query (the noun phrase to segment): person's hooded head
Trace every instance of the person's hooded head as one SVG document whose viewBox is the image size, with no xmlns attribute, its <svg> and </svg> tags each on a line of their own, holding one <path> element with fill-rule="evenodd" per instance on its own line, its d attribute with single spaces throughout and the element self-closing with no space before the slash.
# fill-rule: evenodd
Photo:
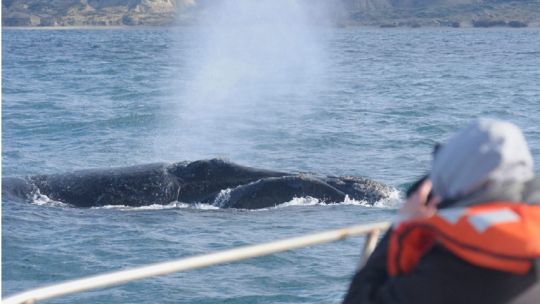
<svg viewBox="0 0 540 304">
<path fill-rule="evenodd" d="M 467 205 L 496 200 L 503 200 L 520 201 L 524 184 L 534 178 L 533 160 L 524 137 L 519 128 L 511 123 L 503 121 L 490 119 L 478 119 L 459 131 L 437 150 L 434 156 L 430 178 L 433 183 L 433 192 L 442 198 L 443 202 L 441 207 L 452 205 Z"/>
</svg>

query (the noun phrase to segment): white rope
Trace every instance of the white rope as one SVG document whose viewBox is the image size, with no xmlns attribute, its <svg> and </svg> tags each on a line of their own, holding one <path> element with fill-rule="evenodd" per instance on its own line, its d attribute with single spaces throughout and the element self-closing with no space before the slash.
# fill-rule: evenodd
<svg viewBox="0 0 540 304">
<path fill-rule="evenodd" d="M 158 263 L 131 269 L 91 276 L 58 284 L 26 291 L 4 299 L 2 303 L 6 304 L 33 303 L 37 301 L 93 289 L 108 287 L 146 278 L 205 267 L 257 257 L 275 253 L 343 239 L 352 236 L 367 234 L 371 232 L 384 230 L 389 227 L 389 223 L 383 222 L 374 224 L 358 225 L 292 238 L 262 244 L 239 247 L 233 249 L 166 262 Z M 372 240 L 366 240 L 367 243 L 372 243 Z M 373 232 L 370 236 L 376 236 Z"/>
</svg>

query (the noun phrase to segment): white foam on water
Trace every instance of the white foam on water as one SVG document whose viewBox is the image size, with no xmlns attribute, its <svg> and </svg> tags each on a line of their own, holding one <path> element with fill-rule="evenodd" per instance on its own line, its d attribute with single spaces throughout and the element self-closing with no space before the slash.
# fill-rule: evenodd
<svg viewBox="0 0 540 304">
<path fill-rule="evenodd" d="M 208 204 L 199 203 L 189 204 L 182 202 L 175 201 L 165 205 L 159 204 L 153 204 L 144 206 L 140 206 L 136 207 L 124 205 L 118 204 L 120 205 L 108 205 L 97 207 L 93 207 L 90 209 L 113 209 L 125 211 L 137 211 L 156 210 L 179 209 L 190 209 L 209 210 L 213 210 L 220 209 L 219 207 Z"/>
<path fill-rule="evenodd" d="M 294 197 L 291 201 L 280 204 L 275 206 L 274 208 L 281 208 L 293 206 L 307 206 L 324 205 L 324 202 L 316 198 L 315 198 L 308 196 L 306 197 Z"/>
<path fill-rule="evenodd" d="M 327 203 L 321 200 L 309 196 L 305 197 L 295 197 L 290 201 L 279 204 L 273 207 L 269 208 L 257 209 L 260 210 L 264 210 L 284 208 L 294 206 L 325 206 L 348 205 L 352 205 L 373 208 L 383 208 L 394 209 L 399 208 L 403 200 L 402 194 L 398 189 L 393 189 L 388 198 L 383 199 L 373 203 L 363 200 L 357 200 L 349 198 L 349 196 L 346 196 L 343 202 L 331 203 Z"/>
<path fill-rule="evenodd" d="M 41 206 L 65 207 L 68 207 L 69 205 L 60 201 L 58 201 L 51 199 L 47 196 L 42 194 L 38 191 L 37 192 L 33 194 L 32 203 L 33 204 Z"/>
<path fill-rule="evenodd" d="M 226 188 L 228 189 L 221 190 L 214 200 L 213 206 L 220 208 L 222 207 L 229 201 L 232 189 L 230 188 Z"/>
<path fill-rule="evenodd" d="M 393 189 L 388 198 L 383 199 L 374 203 L 363 200 L 358 200 L 352 199 L 346 196 L 344 201 L 335 203 L 327 203 L 319 199 L 310 196 L 302 197 L 295 197 L 290 201 L 277 204 L 273 207 L 258 209 L 256 210 L 264 210 L 277 209 L 298 206 L 324 206 L 347 205 L 352 205 L 373 208 L 381 208 L 396 209 L 402 204 L 403 196 L 399 190 Z M 122 204 L 101 206 L 97 207 L 91 207 L 91 209 L 113 209 L 125 211 L 165 210 L 168 209 L 186 209 L 209 210 L 218 210 L 223 208 L 230 198 L 230 194 L 233 189 L 229 188 L 220 191 L 212 204 L 198 203 L 190 204 L 178 201 L 174 201 L 164 205 L 160 204 L 154 204 L 135 207 Z M 64 207 L 70 207 L 70 205 L 62 202 L 51 199 L 47 196 L 39 193 L 39 191 L 33 195 L 32 204 L 43 206 Z"/>
<path fill-rule="evenodd" d="M 399 208 L 402 204 L 404 200 L 404 198 L 403 193 L 399 191 L 400 190 L 394 188 L 391 193 L 390 193 L 388 198 L 380 200 L 371 205 L 371 207 L 380 208 L 384 208 L 395 209 Z"/>
</svg>

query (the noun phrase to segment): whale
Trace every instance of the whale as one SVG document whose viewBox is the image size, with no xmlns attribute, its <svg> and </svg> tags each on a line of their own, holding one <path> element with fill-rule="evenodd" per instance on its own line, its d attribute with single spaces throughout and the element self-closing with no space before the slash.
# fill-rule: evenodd
<svg viewBox="0 0 540 304">
<path fill-rule="evenodd" d="M 9 177 L 2 177 L 2 200 L 9 201 L 31 202 L 41 196 L 73 206 L 83 208 L 119 205 L 138 207 L 157 204 L 164 205 L 176 202 L 191 204 L 210 204 L 222 208 L 257 209 L 272 207 L 299 197 L 312 197 L 324 203 L 342 203 L 346 198 L 373 203 L 390 197 L 392 188 L 382 183 L 364 177 L 346 176 L 327 176 L 309 173 L 293 173 L 254 168 L 240 165 L 223 159 L 209 159 L 189 162 L 163 163 L 155 163 L 125 167 L 98 169 L 86 169 L 63 173 Z"/>
</svg>

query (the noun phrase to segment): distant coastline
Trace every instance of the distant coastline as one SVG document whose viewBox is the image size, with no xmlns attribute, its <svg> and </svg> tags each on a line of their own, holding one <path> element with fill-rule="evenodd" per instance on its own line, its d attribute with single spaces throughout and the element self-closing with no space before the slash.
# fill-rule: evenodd
<svg viewBox="0 0 540 304">
<path fill-rule="evenodd" d="M 180 25 L 154 25 L 150 26 L 146 25 L 128 26 L 123 25 L 115 26 L 37 26 L 2 26 L 2 30 L 17 31 L 43 31 L 54 30 L 65 31 L 88 30 L 127 30 L 156 29 L 187 28 L 197 26 L 194 24 L 184 24 Z M 388 24 L 374 25 L 350 24 L 345 26 L 337 24 L 335 24 L 330 27 L 341 28 L 377 29 L 397 29 L 438 29 L 472 29 L 496 29 L 494 28 L 510 30 L 535 30 L 540 29 L 540 24 L 530 24 L 525 27 L 495 26 L 487 27 L 462 26 L 460 27 L 444 26 L 440 25 L 436 26 L 418 26 L 396 25 L 386 25 Z"/>
<path fill-rule="evenodd" d="M 44 30 L 42 31 L 53 30 L 63 30 L 67 31 L 74 30 L 124 30 L 145 29 L 168 28 L 172 27 L 169 25 L 162 26 L 158 25 L 150 26 L 146 25 L 130 26 L 121 25 L 103 26 L 82 25 L 80 26 L 2 26 L 3 29 L 7 30 L 11 30 L 18 31 L 16 30 L 25 31 L 37 31 Z"/>
<path fill-rule="evenodd" d="M 299 0 L 312 12 L 325 12 L 325 22 L 338 27 L 377 27 L 384 28 L 405 27 L 409 28 L 430 27 L 478 28 L 502 27 L 517 28 L 529 27 L 536 28 L 540 27 L 540 0 L 418 0 L 414 1 L 400 0 L 333 0 L 332 7 L 328 7 L 328 1 L 320 0 Z M 119 28 L 192 25 L 197 24 L 199 17 L 204 15 L 207 8 L 216 4 L 218 0 L 84 0 L 57 1 L 25 0 L 2 0 L 2 26 L 8 28 L 81 29 Z M 318 21 L 318 15 L 311 19 Z"/>
<path fill-rule="evenodd" d="M 129 30 L 127 29 L 144 28 L 153 28 L 150 26 L 87 26 L 83 25 L 81 26 L 3 26 L 4 29 L 13 30 L 97 30 L 120 29 L 124 29 Z M 161 27 L 159 26 L 153 26 L 156 27 Z"/>
</svg>

